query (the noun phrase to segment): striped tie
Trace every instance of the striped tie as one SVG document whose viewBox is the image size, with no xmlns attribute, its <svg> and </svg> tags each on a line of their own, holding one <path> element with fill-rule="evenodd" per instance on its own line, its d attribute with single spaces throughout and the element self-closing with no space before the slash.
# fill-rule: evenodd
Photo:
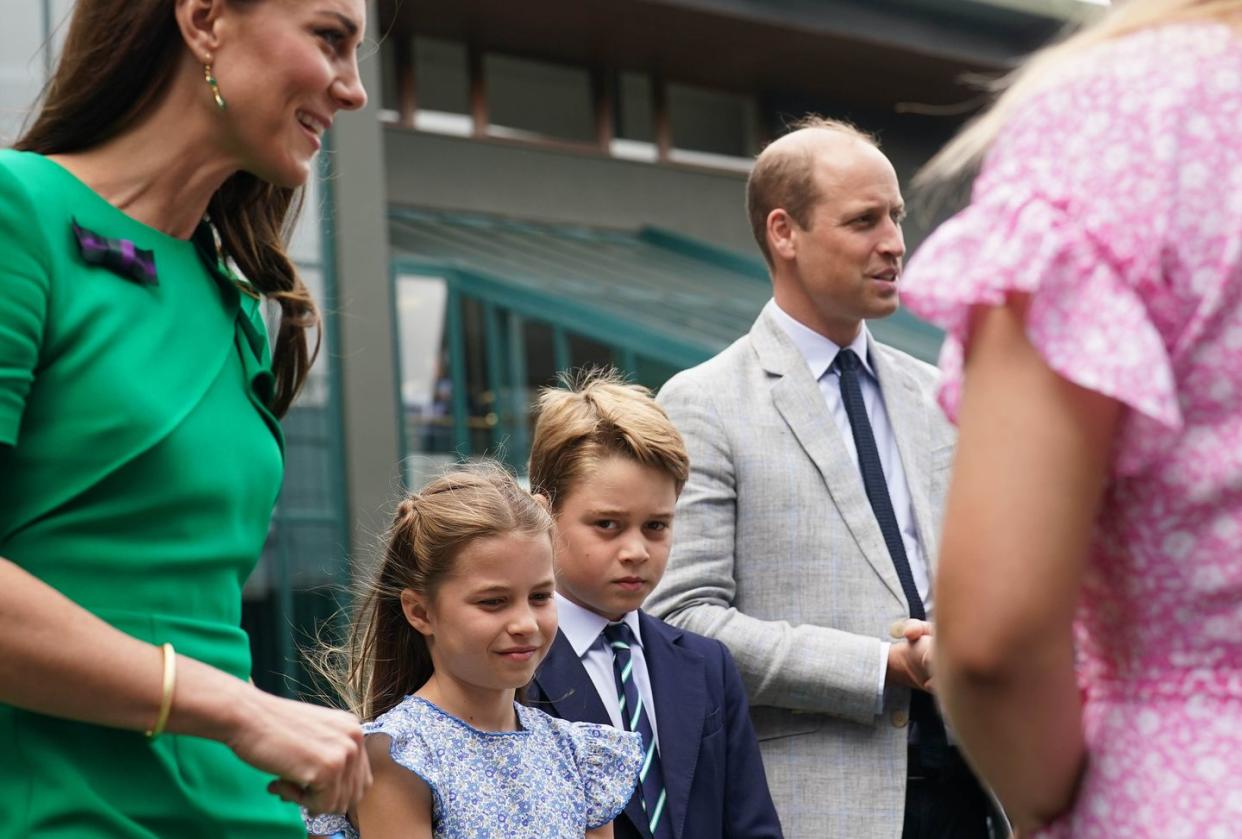
<svg viewBox="0 0 1242 839">
<path fill-rule="evenodd" d="M 640 733 L 645 751 L 645 758 L 640 771 L 640 784 L 644 811 L 648 817 L 650 834 L 655 839 L 671 839 L 673 835 L 669 819 L 665 814 L 666 795 L 660 759 L 656 746 L 652 725 L 644 707 L 632 672 L 633 668 L 631 649 L 634 639 L 629 626 L 624 623 L 609 623 L 603 630 L 604 638 L 611 648 L 622 720 L 626 729 Z"/>
</svg>

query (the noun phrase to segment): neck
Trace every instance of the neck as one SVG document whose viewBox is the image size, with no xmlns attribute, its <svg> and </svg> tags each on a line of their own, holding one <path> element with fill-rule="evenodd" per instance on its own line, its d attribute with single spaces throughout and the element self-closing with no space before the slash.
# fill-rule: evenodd
<svg viewBox="0 0 1242 839">
<path fill-rule="evenodd" d="M 81 152 L 50 156 L 111 204 L 142 223 L 176 238 L 188 239 L 205 216 L 210 198 L 240 166 L 239 160 L 221 151 L 219 119 L 224 117 L 207 109 L 181 91 L 185 81 L 175 79 L 166 95 L 139 124 L 103 144 Z"/>
<path fill-rule="evenodd" d="M 516 713 L 514 707 L 515 689 L 494 689 L 465 684 L 449 676 L 442 675 L 443 671 L 438 668 L 425 685 L 415 694 L 477 729 L 484 731 L 513 731 L 517 729 Z"/>
<path fill-rule="evenodd" d="M 774 290 L 774 299 L 783 312 L 804 326 L 831 341 L 839 347 L 844 348 L 850 346 L 860 333 L 862 328 L 862 321 L 850 319 L 836 319 L 827 317 L 822 313 L 808 300 L 803 297 L 785 293 L 777 286 Z"/>
</svg>

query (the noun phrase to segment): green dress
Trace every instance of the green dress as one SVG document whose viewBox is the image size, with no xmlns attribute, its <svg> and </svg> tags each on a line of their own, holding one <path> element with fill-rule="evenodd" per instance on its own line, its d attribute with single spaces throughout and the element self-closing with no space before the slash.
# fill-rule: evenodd
<svg viewBox="0 0 1242 839">
<path fill-rule="evenodd" d="M 260 306 L 211 261 L 211 245 L 172 238 L 123 214 L 57 164 L 39 155 L 0 150 L 0 554 L 114 626 L 149 643 L 172 642 L 178 651 L 244 679 L 251 673 L 248 638 L 240 628 L 242 586 L 261 552 L 283 473 L 283 440 L 278 422 L 266 407 L 274 386 Z M 57 719 L 0 704 L 0 839 L 83 837 L 303 837 L 298 810 L 265 792 L 269 777 L 245 765 L 222 743 L 171 734 L 149 743 L 142 734 Z M 74 221 L 85 230 L 154 251 L 158 284 L 145 284 L 85 261 L 73 231 Z"/>
</svg>

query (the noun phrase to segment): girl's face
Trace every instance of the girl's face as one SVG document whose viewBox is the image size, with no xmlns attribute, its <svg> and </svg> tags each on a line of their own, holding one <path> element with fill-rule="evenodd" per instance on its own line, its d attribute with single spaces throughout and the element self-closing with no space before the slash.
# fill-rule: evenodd
<svg viewBox="0 0 1242 839">
<path fill-rule="evenodd" d="M 362 108 L 367 98 L 359 77 L 357 53 L 366 22 L 365 0 L 265 0 L 260 3 L 227 5 L 218 25 L 219 47 L 213 57 L 213 69 L 228 108 L 217 116 L 225 126 L 224 141 L 228 151 L 239 159 L 242 169 L 278 186 L 295 187 L 307 182 L 312 160 L 321 147 L 322 137 L 338 111 Z M 216 108 L 204 81 L 203 100 Z"/>
<path fill-rule="evenodd" d="M 421 607 L 406 608 L 407 616 L 414 628 L 426 636 L 437 678 L 450 678 L 464 686 L 493 690 L 512 690 L 527 684 L 545 655 L 557 632 L 557 619 L 553 596 L 554 584 L 551 540 L 548 534 L 533 535 L 516 533 L 470 541 L 457 555 L 452 573 L 441 581 L 434 596 Z"/>
</svg>

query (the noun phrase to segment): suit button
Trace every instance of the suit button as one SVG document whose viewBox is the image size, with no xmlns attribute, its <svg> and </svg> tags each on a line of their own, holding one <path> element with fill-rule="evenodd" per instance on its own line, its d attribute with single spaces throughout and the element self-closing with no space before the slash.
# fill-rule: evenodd
<svg viewBox="0 0 1242 839">
<path fill-rule="evenodd" d="M 893 726 L 899 728 L 905 727 L 909 721 L 909 716 L 907 712 L 903 710 L 897 710 L 891 713 L 891 721 Z"/>
</svg>

